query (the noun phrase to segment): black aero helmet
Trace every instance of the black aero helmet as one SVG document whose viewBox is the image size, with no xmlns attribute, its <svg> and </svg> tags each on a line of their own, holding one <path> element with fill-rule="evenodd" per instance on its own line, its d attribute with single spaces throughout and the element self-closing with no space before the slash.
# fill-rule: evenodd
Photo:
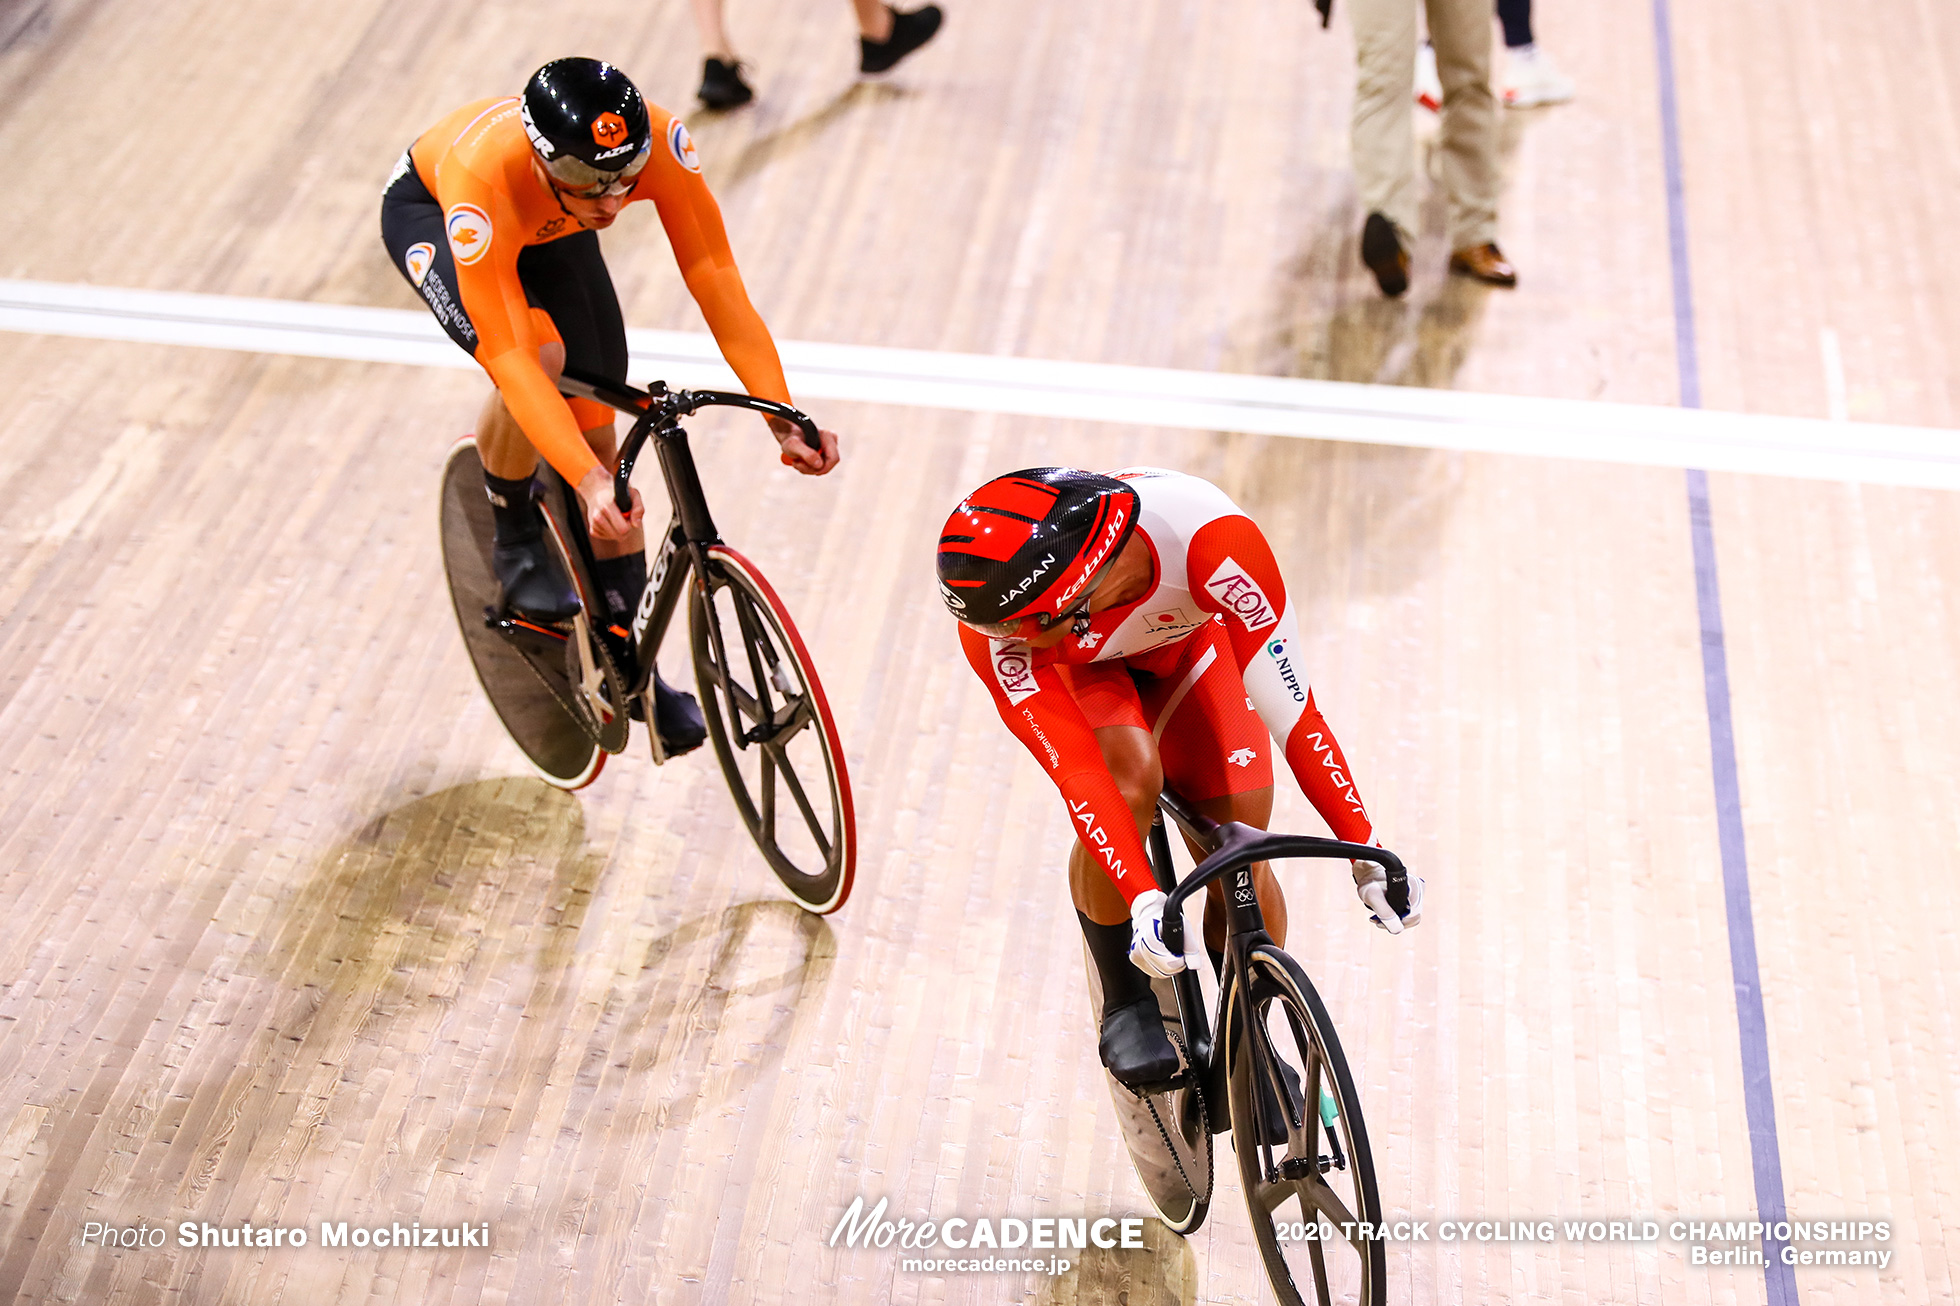
<svg viewBox="0 0 1960 1306">
<path fill-rule="evenodd" d="M 636 174 L 647 164 L 653 139 L 646 104 L 633 83 L 614 66 L 589 58 L 569 57 L 548 62 L 533 74 L 522 93 L 521 117 L 533 149 L 552 176 L 574 188 L 601 186 Z"/>
<path fill-rule="evenodd" d="M 1139 503 L 1137 492 L 1122 480 L 1078 469 L 1046 467 L 1017 471 L 991 480 L 968 495 L 947 519 L 938 545 L 937 572 L 942 599 L 957 618 L 991 636 L 1024 636 L 1049 626 L 1094 591 L 1136 525 Z"/>
</svg>

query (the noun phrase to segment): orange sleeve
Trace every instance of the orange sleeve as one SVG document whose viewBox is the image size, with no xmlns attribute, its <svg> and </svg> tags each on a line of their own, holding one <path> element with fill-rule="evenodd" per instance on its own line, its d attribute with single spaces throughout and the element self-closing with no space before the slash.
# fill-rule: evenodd
<svg viewBox="0 0 1960 1306">
<path fill-rule="evenodd" d="M 479 337 L 475 357 L 493 379 L 514 419 L 541 456 L 574 487 L 598 464 L 569 405 L 538 361 L 539 342 L 531 324 L 531 311 L 516 270 L 522 230 L 509 200 L 498 190 L 465 172 L 444 179 L 442 201 L 463 307 Z"/>
<path fill-rule="evenodd" d="M 790 404 L 791 400 L 779 357 L 768 328 L 750 302 L 730 248 L 719 208 L 699 171 L 684 127 L 674 120 L 665 132 L 668 149 L 657 148 L 649 170 L 656 171 L 652 197 L 683 277 L 721 351 L 749 394 Z"/>
</svg>

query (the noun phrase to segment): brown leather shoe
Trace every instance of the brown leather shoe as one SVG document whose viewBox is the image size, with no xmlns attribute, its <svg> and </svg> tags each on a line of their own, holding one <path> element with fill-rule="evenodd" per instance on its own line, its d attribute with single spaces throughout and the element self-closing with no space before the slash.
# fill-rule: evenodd
<svg viewBox="0 0 1960 1306">
<path fill-rule="evenodd" d="M 1516 272 L 1495 243 L 1487 243 L 1480 246 L 1463 248 L 1452 253 L 1449 262 L 1449 269 L 1451 273 L 1470 277 L 1490 285 L 1509 288 L 1516 285 Z"/>
<path fill-rule="evenodd" d="M 1360 251 L 1362 260 L 1375 276 L 1383 294 L 1392 298 L 1401 296 L 1408 288 L 1409 257 L 1402 245 L 1392 222 L 1380 213 L 1370 213 L 1364 225 Z"/>
</svg>

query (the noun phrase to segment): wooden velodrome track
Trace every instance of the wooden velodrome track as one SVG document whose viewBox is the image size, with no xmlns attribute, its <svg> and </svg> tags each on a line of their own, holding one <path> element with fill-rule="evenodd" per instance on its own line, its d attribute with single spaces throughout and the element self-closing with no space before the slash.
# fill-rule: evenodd
<svg viewBox="0 0 1960 1306">
<path fill-rule="evenodd" d="M 858 1194 L 910 1217 L 1128 1215 L 1144 1207 L 1114 1134 L 1087 1018 L 1059 804 L 964 668 L 928 577 L 931 536 L 957 494 L 991 473 L 1036 463 L 1157 463 L 1213 477 L 1266 527 L 1301 605 L 1308 666 L 1388 841 L 1430 879 L 1425 924 L 1399 941 L 1368 928 L 1343 875 L 1289 869 L 1295 950 L 1321 982 L 1360 1074 L 1388 1211 L 1415 1219 L 1754 1218 L 1759 1196 L 1747 1116 L 1688 500 L 1681 470 L 824 402 L 849 461 L 822 482 L 777 469 L 753 422 L 702 421 L 697 446 L 724 534 L 760 561 L 799 617 L 840 713 L 865 843 L 855 899 L 822 922 L 789 906 L 742 836 L 709 756 L 655 769 L 638 746 L 577 797 L 530 780 L 471 678 L 443 592 L 434 526 L 436 469 L 486 385 L 468 372 L 8 334 L 0 382 L 0 1298 L 37 1302 L 1182 1302 L 1266 1297 L 1226 1151 L 1213 1220 L 1188 1243 L 1148 1225 L 1145 1251 L 1091 1251 L 1064 1275 L 903 1272 L 899 1253 L 825 1245 Z M 1354 257 L 1360 215 L 1346 160 L 1352 38 L 1292 0 L 950 3 L 946 33 L 886 84 L 858 87 L 846 5 L 739 0 L 730 8 L 762 101 L 694 127 L 754 299 L 781 338 L 1671 405 L 1682 395 L 1654 16 L 1650 0 L 1542 4 L 1539 31 L 1582 88 L 1574 105 L 1506 116 L 1505 244 L 1523 279 L 1509 295 L 1446 279 L 1436 205 L 1407 302 L 1383 303 Z M 1889 1220 L 1887 1268 L 1795 1270 L 1803 1303 L 1954 1302 L 1960 1137 L 1960 497 L 1945 491 L 1715 473 L 1709 495 L 1783 1198 L 1792 1217 Z M 6 277 L 413 308 L 376 239 L 377 190 L 403 145 L 442 112 L 570 51 L 614 58 L 658 101 L 690 108 L 697 58 L 684 0 L 571 5 L 50 1 L 0 7 L 0 216 Z M 1672 14 L 1699 393 L 1714 410 L 1960 427 L 1960 10 L 1925 3 L 1734 0 Z M 1444 1243 L 1391 1245 L 1394 1302 L 1756 1303 L 1784 1290 L 1760 1269 L 1693 1266 L 1686 1243 Z M 180 1223 L 489 1225 L 490 1250 L 178 1249 Z M 699 330 L 651 212 L 632 210 L 606 244 L 632 324 Z M 82 1242 L 87 1223 L 169 1228 L 170 1246 L 134 1251 Z M 1276 823 L 1317 828 L 1283 788 Z"/>
</svg>

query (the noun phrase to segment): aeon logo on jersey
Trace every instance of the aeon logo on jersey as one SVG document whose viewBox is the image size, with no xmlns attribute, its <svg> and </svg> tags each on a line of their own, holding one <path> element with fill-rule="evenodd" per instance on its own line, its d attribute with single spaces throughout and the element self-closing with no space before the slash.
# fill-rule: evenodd
<svg viewBox="0 0 1960 1306">
<path fill-rule="evenodd" d="M 1030 650 L 1025 643 L 1018 641 L 994 641 L 991 648 L 991 659 L 995 676 L 1010 705 L 1017 705 L 1040 692 L 1033 673 Z"/>
<path fill-rule="evenodd" d="M 1205 584 L 1206 591 L 1218 600 L 1223 608 L 1240 619 L 1249 632 L 1256 632 L 1276 623 L 1278 619 L 1270 603 L 1258 585 L 1235 560 L 1228 556 Z"/>
<path fill-rule="evenodd" d="M 1306 694 L 1300 683 L 1287 655 L 1288 649 L 1286 641 L 1281 638 L 1275 638 L 1266 645 L 1266 652 L 1276 665 L 1282 680 L 1296 703 L 1306 702 Z"/>
<path fill-rule="evenodd" d="M 701 169 L 696 149 L 684 124 L 677 118 L 670 123 L 667 133 L 667 139 L 670 151 L 679 164 L 692 172 L 699 173 Z"/>
<path fill-rule="evenodd" d="M 428 275 L 436 250 L 431 242 L 418 242 L 408 248 L 404 255 L 405 267 L 414 285 L 419 289 Z"/>
<path fill-rule="evenodd" d="M 446 231 L 452 251 L 458 264 L 469 265 L 479 260 L 490 247 L 493 235 L 491 224 L 486 214 L 474 205 L 458 204 L 449 212 L 446 222 Z"/>
</svg>

